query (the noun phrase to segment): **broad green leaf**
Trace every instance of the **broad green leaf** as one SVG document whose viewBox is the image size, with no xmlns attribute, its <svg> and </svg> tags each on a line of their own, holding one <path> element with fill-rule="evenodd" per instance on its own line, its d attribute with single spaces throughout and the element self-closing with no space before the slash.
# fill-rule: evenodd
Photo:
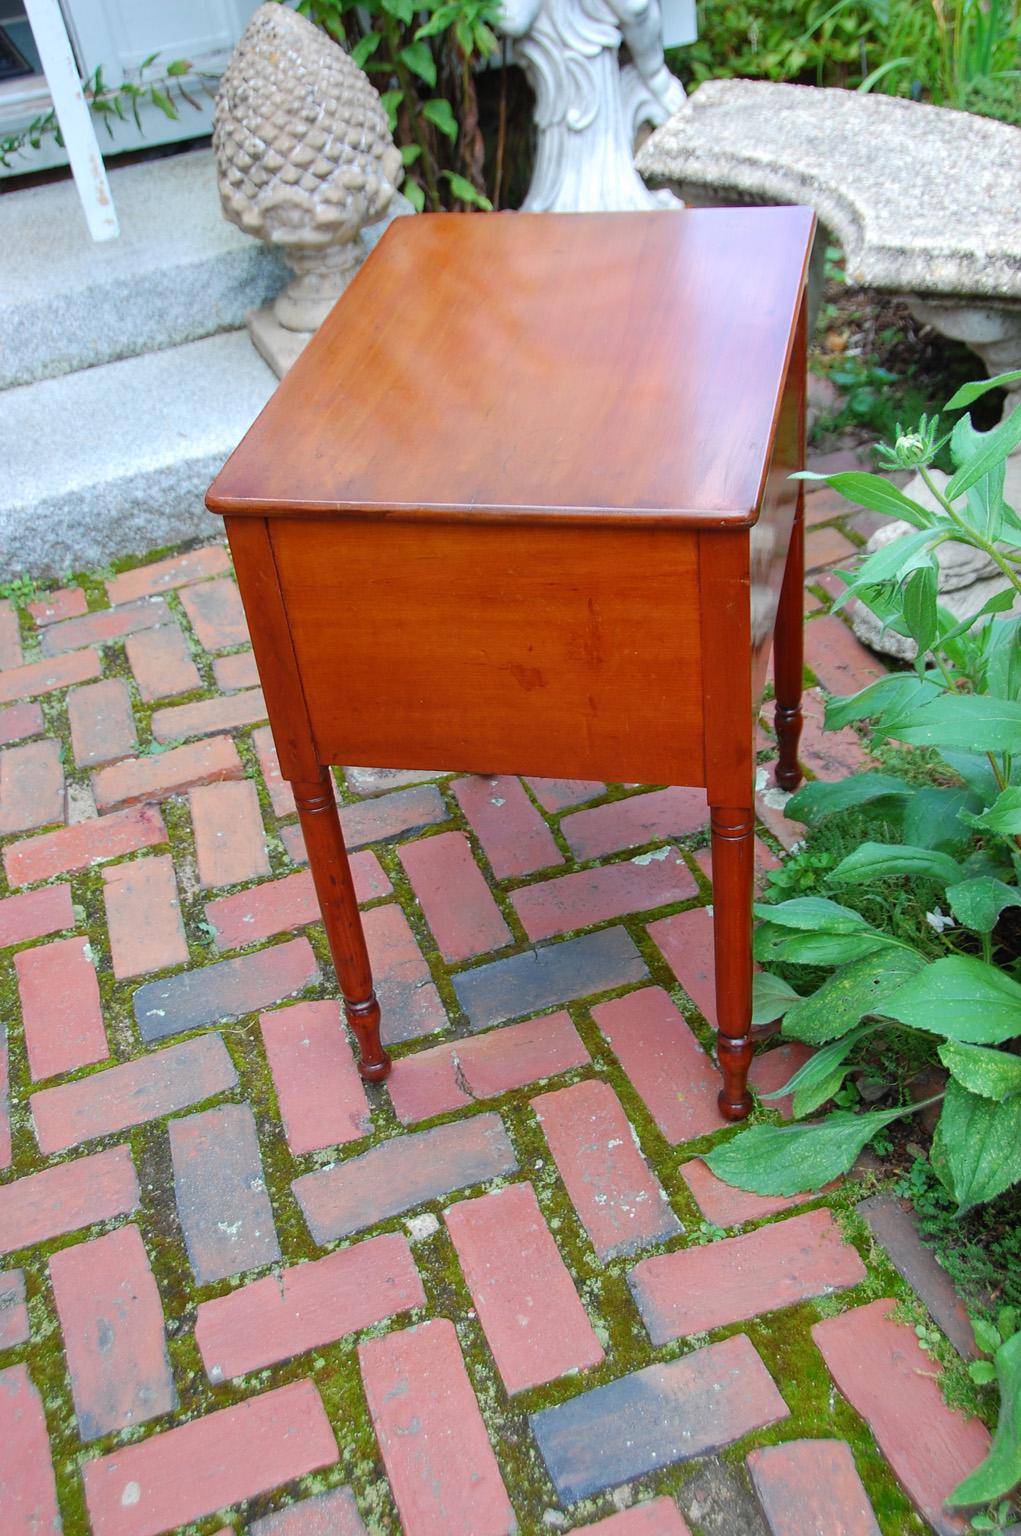
<svg viewBox="0 0 1021 1536">
<path fill-rule="evenodd" d="M 999 791 L 988 757 L 984 754 L 965 752 L 948 749 L 941 753 L 944 760 L 964 781 L 968 788 L 982 800 L 984 804 L 988 804 L 995 799 Z"/>
<path fill-rule="evenodd" d="M 859 1114 L 838 1111 L 815 1123 L 783 1126 L 759 1125 L 747 1129 L 706 1155 L 705 1161 L 713 1173 L 727 1184 L 759 1194 L 787 1196 L 818 1189 L 850 1169 L 860 1152 L 878 1131 L 909 1111 L 898 1108 Z"/>
<path fill-rule="evenodd" d="M 410 24 L 413 18 L 415 9 L 414 0 L 382 0 L 382 6 L 384 10 L 406 25 Z"/>
<path fill-rule="evenodd" d="M 859 912 L 824 897 L 798 897 L 776 904 L 756 903 L 753 908 L 755 915 L 766 922 L 794 928 L 838 934 L 856 934 L 869 927 L 866 920 Z"/>
<path fill-rule="evenodd" d="M 881 722 L 882 733 L 913 745 L 929 745 L 1008 753 L 1021 751 L 1021 703 L 973 694 L 947 694 L 912 707 L 902 708 L 895 715 L 885 714 Z"/>
<path fill-rule="evenodd" d="M 971 1324 L 974 1340 L 979 1350 L 986 1355 L 994 1356 L 999 1348 L 1002 1341 L 999 1333 L 992 1323 L 980 1318 L 971 1318 Z"/>
<path fill-rule="evenodd" d="M 846 601 L 851 591 L 892 581 L 898 578 L 909 561 L 921 552 L 926 550 L 934 538 L 934 531 L 928 528 L 903 535 L 881 546 L 866 558 L 851 574 L 851 580 L 846 590 L 840 594 L 833 607 L 838 608 Z"/>
<path fill-rule="evenodd" d="M 1006 612 L 1012 607 L 1015 593 L 1011 590 L 1002 590 L 992 594 L 979 609 L 949 625 L 945 630 L 941 618 L 952 619 L 949 610 L 940 609 L 941 617 L 940 642 L 945 645 L 955 640 L 970 629 L 982 618 L 990 614 Z"/>
<path fill-rule="evenodd" d="M 191 61 L 181 59 L 172 61 L 167 67 L 166 71 L 167 77 L 176 78 L 188 75 L 191 71 L 193 67 Z"/>
<path fill-rule="evenodd" d="M 165 116 L 175 121 L 178 117 L 177 109 L 167 95 L 156 87 L 152 87 L 149 94 L 152 102 Z"/>
<path fill-rule="evenodd" d="M 492 209 L 491 201 L 480 193 L 468 179 L 456 173 L 445 170 L 442 174 L 446 177 L 455 196 L 461 201 L 488 211 Z"/>
<path fill-rule="evenodd" d="M 826 877 L 835 884 L 861 884 L 883 879 L 900 877 L 913 878 L 923 877 L 944 884 L 961 879 L 961 868 L 953 858 L 936 850 L 907 844 L 889 844 L 865 842 L 848 854 Z"/>
<path fill-rule="evenodd" d="M 803 785 L 786 804 L 785 813 L 793 819 L 808 825 L 814 825 L 830 814 L 866 804 L 881 798 L 913 796 L 914 791 L 907 782 L 892 775 L 878 774 L 854 774 L 837 781 L 812 781 Z"/>
<path fill-rule="evenodd" d="M 819 475 L 809 472 L 800 472 L 791 477 L 795 479 L 824 479 L 830 487 L 849 500 L 863 507 L 890 517 L 907 521 L 917 528 L 931 528 L 936 520 L 932 513 L 918 504 L 881 476 L 859 471 L 847 471 L 829 475 Z"/>
<path fill-rule="evenodd" d="M 1014 370 L 983 380 L 961 386 L 947 403 L 944 409 L 949 410 L 961 409 L 970 405 L 977 399 L 994 388 L 1005 388 L 1011 384 L 1021 380 L 1021 370 Z"/>
<path fill-rule="evenodd" d="M 1009 1493 L 1021 1479 L 1021 1334 L 1016 1333 L 996 1350 L 995 1363 L 1000 1395 L 998 1422 L 990 1450 L 982 1464 L 956 1487 L 946 1502 L 952 1506 L 988 1503 Z"/>
<path fill-rule="evenodd" d="M 446 5 L 441 7 L 415 32 L 415 38 L 419 39 L 435 35 L 449 27 L 458 14 L 458 5 Z"/>
<path fill-rule="evenodd" d="M 763 922 L 754 932 L 753 952 L 756 959 L 768 965 L 781 963 L 817 966 L 842 965 L 889 947 L 895 942 L 888 937 L 866 926 L 855 934 L 839 934 L 791 929 Z"/>
<path fill-rule="evenodd" d="M 997 1101 L 1002 1101 L 1021 1094 L 1021 1058 L 1012 1052 L 948 1040 L 939 1047 L 939 1056 L 944 1065 L 957 1081 L 972 1093 Z"/>
<path fill-rule="evenodd" d="M 382 41 L 382 34 L 377 32 L 369 32 L 359 40 L 351 50 L 351 58 L 359 67 L 363 67 L 367 59 L 375 53 Z"/>
<path fill-rule="evenodd" d="M 402 191 L 417 212 L 422 212 L 425 202 L 425 194 L 423 188 L 416 182 L 407 182 L 402 186 Z"/>
<path fill-rule="evenodd" d="M 1003 699 L 1018 699 L 1021 695 L 1021 617 L 1001 621 L 989 626 L 985 681 L 986 692 Z M 1000 594 L 1005 599 L 1012 599 L 1012 592 Z"/>
<path fill-rule="evenodd" d="M 822 1044 L 852 1029 L 867 1015 L 887 1012 L 885 1001 L 889 994 L 900 990 L 905 982 L 927 968 L 925 959 L 914 950 L 890 947 L 850 961 L 828 977 L 818 990 L 788 1010 L 781 1026 L 781 1035 L 811 1044 Z"/>
<path fill-rule="evenodd" d="M 392 132 L 396 129 L 397 121 L 397 110 L 404 100 L 404 91 L 400 89 L 393 89 L 381 93 L 380 100 L 382 106 L 387 115 L 389 126 Z M 402 192 L 411 199 L 411 195 L 406 185 Z"/>
<path fill-rule="evenodd" d="M 837 730 L 850 723 L 866 718 L 881 718 L 889 711 L 903 712 L 920 706 L 928 701 L 942 698 L 945 690 L 927 679 L 921 680 L 912 673 L 890 673 L 878 679 L 854 695 L 828 701 L 825 710 L 825 730 L 830 731 Z"/>
<path fill-rule="evenodd" d="M 400 50 L 399 57 L 409 70 L 424 81 L 431 88 L 435 88 L 437 79 L 436 63 L 430 47 L 425 41 L 413 41 Z"/>
<path fill-rule="evenodd" d="M 946 854 L 954 854 L 968 846 L 974 839 L 960 819 L 960 812 L 977 806 L 977 798 L 968 789 L 925 786 L 916 790 L 904 807 L 902 833 L 904 841 L 928 849 L 937 849 Z"/>
<path fill-rule="evenodd" d="M 821 1047 L 798 1069 L 784 1086 L 761 1096 L 766 1102 L 793 1093 L 793 1114 L 798 1120 L 817 1109 L 838 1091 L 845 1077 L 852 1067 L 847 1058 L 858 1043 L 879 1027 L 875 1023 L 857 1026 L 848 1034 Z"/>
<path fill-rule="evenodd" d="M 423 116 L 443 133 L 452 141 L 456 141 L 459 129 L 450 103 L 444 98 L 436 98 L 425 101 L 422 107 Z"/>
<path fill-rule="evenodd" d="M 995 832 L 1005 836 L 1021 833 L 1021 787 L 1011 786 L 1001 791 L 993 803 L 984 812 L 977 814 L 962 812 L 962 819 L 972 826 Z"/>
<path fill-rule="evenodd" d="M 984 435 L 982 447 L 969 458 L 967 462 L 958 469 L 945 487 L 944 494 L 947 500 L 952 502 L 1009 456 L 1021 441 L 1021 409 L 1015 409 L 1009 417 Z"/>
<path fill-rule="evenodd" d="M 908 631 L 918 647 L 919 665 L 924 666 L 924 659 L 936 636 L 938 627 L 937 610 L 938 572 L 934 561 L 930 560 L 910 573 L 902 590 L 903 618 Z"/>
<path fill-rule="evenodd" d="M 422 146 L 415 144 L 406 144 L 401 146 L 401 155 L 402 163 L 406 168 L 415 163 L 420 157 L 422 153 Z"/>
<path fill-rule="evenodd" d="M 756 971 L 753 975 L 752 1015 L 751 1021 L 753 1025 L 770 1023 L 780 1018 L 793 1003 L 800 1000 L 800 995 L 783 979 L 764 971 Z"/>
<path fill-rule="evenodd" d="M 1001 1194 L 1021 1178 L 1021 1097 L 998 1103 L 971 1092 L 951 1076 L 931 1149 L 933 1167 L 941 1180 L 958 1203 L 958 1215 Z"/>
<path fill-rule="evenodd" d="M 991 933 L 1003 908 L 1021 906 L 1021 890 L 991 876 L 978 876 L 947 887 L 946 895 L 952 911 L 959 922 L 978 933 Z"/>
<path fill-rule="evenodd" d="M 1005 466 L 1002 462 L 968 489 L 964 520 L 984 538 L 991 542 L 996 542 L 1001 528 L 1005 478 Z"/>
<path fill-rule="evenodd" d="M 967 1042 L 997 1044 L 1021 1033 L 1021 986 L 997 968 L 974 957 L 955 955 L 935 960 L 883 1000 L 882 1013 L 912 1028 Z"/>
</svg>

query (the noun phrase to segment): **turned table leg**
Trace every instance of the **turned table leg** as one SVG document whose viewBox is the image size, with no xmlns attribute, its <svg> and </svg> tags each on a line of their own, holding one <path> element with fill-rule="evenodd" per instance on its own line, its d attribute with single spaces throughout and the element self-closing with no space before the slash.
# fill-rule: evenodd
<svg viewBox="0 0 1021 1536">
<path fill-rule="evenodd" d="M 310 867 L 344 1003 L 346 1017 L 359 1043 L 359 1071 L 366 1081 L 380 1081 L 388 1075 L 392 1064 L 380 1041 L 380 1008 L 373 989 L 371 969 L 329 769 L 322 767 L 318 781 L 292 783 Z"/>
<path fill-rule="evenodd" d="M 717 1052 L 724 1083 L 717 1102 L 724 1118 L 733 1121 L 745 1119 L 752 1106 L 746 1080 L 752 1058 L 751 1009 L 752 966 L 751 944 L 752 904 L 754 873 L 754 816 L 753 807 L 729 808 L 713 806 L 711 810 L 715 970 L 718 1023 Z"/>
<path fill-rule="evenodd" d="M 774 635 L 774 680 L 776 701 L 774 719 L 778 743 L 778 755 L 775 771 L 776 784 L 782 789 L 792 791 L 798 787 L 802 777 L 798 754 L 802 722 L 803 661 L 804 651 L 803 633 L 804 577 L 803 493 L 799 485 L 797 509 L 792 529 L 785 571 L 780 596 Z"/>
</svg>

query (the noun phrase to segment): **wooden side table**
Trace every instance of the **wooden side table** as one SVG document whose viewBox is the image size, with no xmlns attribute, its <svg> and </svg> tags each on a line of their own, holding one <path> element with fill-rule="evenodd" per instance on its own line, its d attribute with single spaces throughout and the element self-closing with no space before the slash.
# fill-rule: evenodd
<svg viewBox="0 0 1021 1536">
<path fill-rule="evenodd" d="M 465 771 L 707 786 L 711 816 L 722 1114 L 735 1120 L 749 1112 L 755 722 L 773 636 L 780 785 L 796 786 L 802 666 L 803 555 L 800 484 L 788 476 L 803 464 L 806 332 L 804 290 L 814 217 L 802 207 L 595 215 L 434 215 L 396 221 L 213 484 L 206 502 L 224 517 L 283 774 L 292 784 L 322 914 L 365 1079 L 383 1079 L 389 1067 L 328 764 L 442 765 Z"/>
</svg>

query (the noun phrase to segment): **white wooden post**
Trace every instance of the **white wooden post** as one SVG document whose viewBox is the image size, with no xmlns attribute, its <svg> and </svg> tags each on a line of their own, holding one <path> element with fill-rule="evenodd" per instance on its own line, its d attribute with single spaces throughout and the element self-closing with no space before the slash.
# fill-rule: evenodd
<svg viewBox="0 0 1021 1536">
<path fill-rule="evenodd" d="M 25 0 L 26 11 L 40 57 L 90 234 L 95 241 L 113 239 L 120 233 L 108 180 L 79 74 L 58 0 Z"/>
</svg>

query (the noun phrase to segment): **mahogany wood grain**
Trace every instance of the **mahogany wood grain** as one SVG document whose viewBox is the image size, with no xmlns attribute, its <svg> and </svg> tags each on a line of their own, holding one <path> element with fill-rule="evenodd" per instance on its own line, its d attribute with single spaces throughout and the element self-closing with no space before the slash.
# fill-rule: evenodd
<svg viewBox="0 0 1021 1536">
<path fill-rule="evenodd" d="M 223 513 L 291 515 L 344 510 L 375 519 L 388 508 L 415 519 L 450 514 L 476 525 L 487 516 L 636 521 L 681 518 L 690 526 L 753 522 L 758 512 L 814 219 L 805 208 L 736 208 L 611 214 L 428 215 L 396 220 L 217 478 L 208 504 Z"/>
<path fill-rule="evenodd" d="M 377 1004 L 327 764 L 351 761 L 410 768 L 425 760 L 456 770 L 707 786 L 711 813 L 722 1114 L 736 1120 L 749 1112 L 755 717 L 774 633 L 781 783 L 795 774 L 801 679 L 801 496 L 789 476 L 804 463 L 805 275 L 814 226 L 810 210 L 775 208 L 590 215 L 423 216 L 395 223 L 220 474 L 206 501 L 225 518 L 282 771 L 292 781 L 319 902 L 365 1077 L 386 1075 Z"/>
<path fill-rule="evenodd" d="M 610 776 L 618 781 L 697 784 L 704 781 L 697 536 L 684 530 L 447 524 L 369 523 L 346 519 L 329 521 L 288 520 L 271 524 L 271 538 L 321 762 L 365 761 L 406 768 L 424 761 L 465 771 L 524 773 L 550 777 Z"/>
<path fill-rule="evenodd" d="M 787 791 L 795 791 L 802 779 L 798 753 L 803 720 L 801 707 L 804 663 L 804 482 L 787 480 L 788 485 L 796 486 L 796 501 L 777 613 L 774 640 L 774 684 L 776 701 L 774 715 L 778 749 L 775 777 L 778 786 Z M 806 426 L 806 400 L 804 364 L 807 330 L 806 306 L 803 302 L 798 324 L 796 362 L 793 372 L 801 375 L 802 385 L 797 414 L 797 440 L 794 453 L 794 464 L 804 465 Z"/>
</svg>

